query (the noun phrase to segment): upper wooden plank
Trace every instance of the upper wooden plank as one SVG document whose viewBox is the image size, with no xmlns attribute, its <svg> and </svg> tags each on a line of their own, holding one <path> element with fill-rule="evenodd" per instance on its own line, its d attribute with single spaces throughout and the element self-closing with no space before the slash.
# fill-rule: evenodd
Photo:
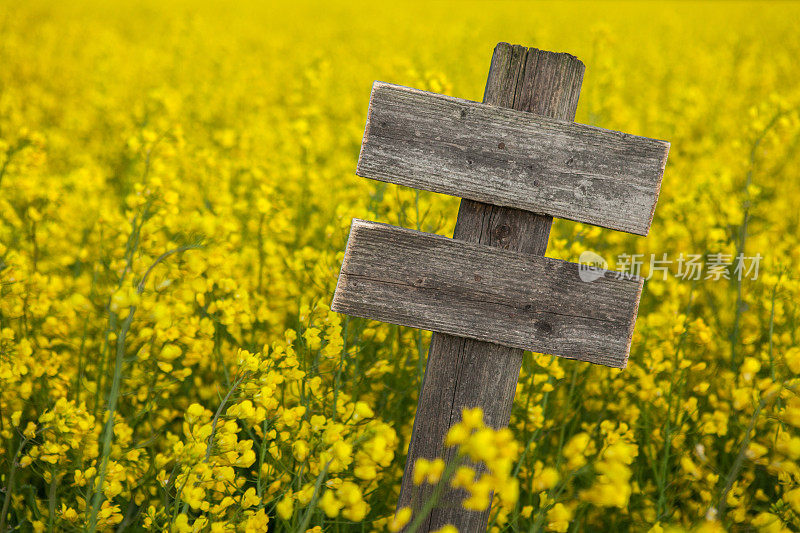
<svg viewBox="0 0 800 533">
<path fill-rule="evenodd" d="M 376 223 L 354 219 L 332 305 L 333 311 L 464 337 L 621 368 L 625 368 L 643 280 L 639 278 L 606 271 L 592 272 L 599 278 L 589 282 L 582 281 L 578 265 L 560 260 L 510 251 Z"/>
<path fill-rule="evenodd" d="M 372 90 L 366 127 L 357 169 L 360 176 L 498 205 L 512 207 L 646 236 L 652 220 L 669 147 L 666 142 L 540 116 L 376 81 Z"/>
</svg>

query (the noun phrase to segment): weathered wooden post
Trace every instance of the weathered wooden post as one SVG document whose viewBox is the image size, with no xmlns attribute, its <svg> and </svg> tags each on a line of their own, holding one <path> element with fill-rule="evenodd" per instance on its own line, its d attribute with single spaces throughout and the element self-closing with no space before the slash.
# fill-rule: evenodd
<svg viewBox="0 0 800 533">
<path fill-rule="evenodd" d="M 412 486 L 412 467 L 417 458 L 452 457 L 442 442 L 449 428 L 459 420 L 462 408 L 480 406 L 489 425 L 498 428 L 508 424 L 524 349 L 625 368 L 643 280 L 604 271 L 592 273 L 590 282 L 582 281 L 578 265 L 544 257 L 553 215 L 646 236 L 653 216 L 669 143 L 573 123 L 585 66 L 574 56 L 501 43 L 494 50 L 483 104 L 376 82 L 373 88 L 357 174 L 365 177 L 462 197 L 453 239 L 354 219 L 332 307 L 335 311 L 434 331 L 397 507 L 421 506 L 433 488 Z M 469 512 L 460 507 L 460 494 L 451 491 L 433 511 L 422 530 L 430 531 L 449 523 L 469 532 L 485 529 L 489 512 Z"/>
</svg>

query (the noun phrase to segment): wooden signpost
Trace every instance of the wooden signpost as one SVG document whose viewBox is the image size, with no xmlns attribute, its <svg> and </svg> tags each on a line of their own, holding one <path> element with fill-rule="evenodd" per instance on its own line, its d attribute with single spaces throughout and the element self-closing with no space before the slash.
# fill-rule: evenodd
<svg viewBox="0 0 800 533">
<path fill-rule="evenodd" d="M 463 408 L 481 406 L 487 424 L 498 429 L 508 424 L 524 349 L 621 368 L 626 366 L 643 279 L 605 271 L 593 272 L 590 281 L 583 281 L 579 265 L 544 257 L 553 216 L 646 236 L 655 208 L 669 143 L 573 123 L 585 66 L 574 56 L 501 43 L 494 50 L 483 104 L 379 82 L 374 83 L 357 171 L 359 176 L 462 197 L 453 239 L 361 220 L 354 219 L 332 306 L 334 311 L 433 331 L 398 506 L 421 507 L 433 488 L 412 486 L 413 463 L 420 457 L 452 459 L 453 450 L 444 448 L 443 439 L 449 428 L 458 421 Z M 447 492 L 420 530 L 432 531 L 449 523 L 468 533 L 485 529 L 489 512 L 471 512 L 460 507 L 461 493 Z"/>
</svg>

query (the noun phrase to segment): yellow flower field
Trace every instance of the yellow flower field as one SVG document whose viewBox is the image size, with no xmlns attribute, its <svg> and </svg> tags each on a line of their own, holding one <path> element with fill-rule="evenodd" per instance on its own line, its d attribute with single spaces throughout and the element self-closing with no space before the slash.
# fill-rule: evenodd
<svg viewBox="0 0 800 533">
<path fill-rule="evenodd" d="M 645 285 L 628 368 L 622 371 L 538 354 L 526 354 L 509 431 L 483 428 L 480 411 L 468 411 L 447 439 L 468 457 L 487 463 L 491 475 L 479 478 L 468 467 L 433 461 L 417 464 L 416 483 L 448 483 L 467 490 L 466 508 L 484 509 L 495 495 L 490 527 L 493 531 L 787 531 L 800 529 L 800 176 L 800 5 L 789 3 L 690 3 L 364 2 L 64 2 L 5 0 L 0 9 L 0 523 L 0 531 L 387 531 L 415 522 L 407 511 L 393 517 L 430 334 L 332 313 L 328 310 L 352 216 L 451 235 L 459 200 L 379 183 L 354 176 L 371 84 L 380 80 L 480 101 L 493 47 L 502 41 L 575 54 L 587 65 L 576 121 L 672 142 L 653 227 L 646 238 L 564 221 L 553 226 L 547 255 L 574 261 L 587 249 L 612 260 L 624 253 L 675 259 L 670 275 L 655 274 Z M 679 276 L 680 256 L 762 256 L 757 276 Z"/>
</svg>

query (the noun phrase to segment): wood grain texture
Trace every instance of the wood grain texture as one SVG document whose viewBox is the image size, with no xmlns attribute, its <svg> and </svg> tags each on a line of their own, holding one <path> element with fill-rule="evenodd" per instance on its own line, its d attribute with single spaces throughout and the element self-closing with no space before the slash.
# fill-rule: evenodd
<svg viewBox="0 0 800 533">
<path fill-rule="evenodd" d="M 657 200 L 669 146 L 667 142 L 627 134 L 380 82 L 374 82 L 357 174 L 364 177 L 466 198 L 500 206 L 506 206 L 643 235 L 648 233 Z M 523 88 L 522 95 L 533 94 Z"/>
<path fill-rule="evenodd" d="M 480 406 L 483 410 L 486 424 L 497 429 L 508 425 L 523 357 L 523 350 L 441 333 L 433 333 L 402 481 L 397 507 L 411 506 L 416 509 L 430 497 L 432 489 L 429 485 L 413 486 L 413 465 L 417 458 L 444 457 L 447 462 L 454 458 L 455 449 L 443 447 L 443 439 L 450 427 L 460 420 L 462 408 Z M 585 68 L 581 61 L 571 55 L 500 43 L 494 49 L 483 102 L 563 120 L 574 120 Z M 544 255 L 553 217 L 510 208 L 462 199 L 454 232 L 454 238 L 531 254 Z M 461 490 L 444 493 L 439 503 L 426 518 L 419 531 L 433 531 L 447 524 L 455 524 L 460 531 L 478 532 L 486 528 L 489 512 L 466 511 L 460 506 L 465 494 Z"/>
<path fill-rule="evenodd" d="M 331 309 L 337 312 L 489 342 L 536 352 L 553 354 L 618 368 L 625 368 L 643 279 L 601 270 L 596 280 L 587 283 L 579 277 L 579 265 L 555 259 L 524 254 L 377 223 L 354 219 Z"/>
</svg>

